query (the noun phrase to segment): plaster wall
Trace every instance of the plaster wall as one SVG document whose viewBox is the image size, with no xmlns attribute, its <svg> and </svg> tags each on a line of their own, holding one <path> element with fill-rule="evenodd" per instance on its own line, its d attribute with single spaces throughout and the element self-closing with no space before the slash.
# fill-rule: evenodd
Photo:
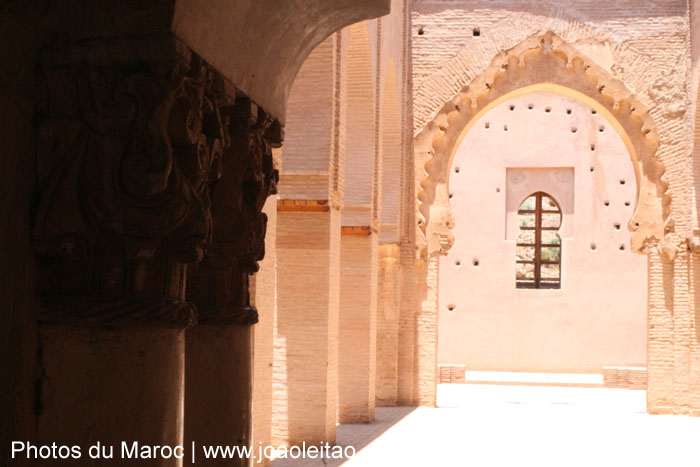
<svg viewBox="0 0 700 467">
<path fill-rule="evenodd" d="M 630 233 L 626 227 L 635 205 L 636 183 L 630 156 L 618 134 L 603 117 L 575 99 L 547 92 L 536 92 L 511 99 L 496 106 L 476 122 L 462 141 L 454 157 L 449 186 L 451 208 L 454 218 L 455 244 L 440 263 L 438 362 L 465 364 L 468 370 L 598 372 L 606 365 L 646 363 L 646 258 L 629 252 Z M 562 281 L 560 290 L 515 289 L 515 268 L 518 206 L 530 194 L 542 190 L 556 198 L 564 215 L 559 233 L 562 240 Z"/>
</svg>

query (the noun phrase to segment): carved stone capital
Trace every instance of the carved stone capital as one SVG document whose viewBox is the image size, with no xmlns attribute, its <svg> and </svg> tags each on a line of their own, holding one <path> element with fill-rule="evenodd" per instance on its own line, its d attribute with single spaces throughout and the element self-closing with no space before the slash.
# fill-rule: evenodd
<svg viewBox="0 0 700 467">
<path fill-rule="evenodd" d="M 40 100 L 38 107 L 36 211 L 33 236 L 40 277 L 40 294 L 43 300 L 40 319 L 49 322 L 107 324 L 148 321 L 187 326 L 197 321 L 194 307 L 185 301 L 187 267 L 200 261 L 212 240 L 211 189 L 221 177 L 223 154 L 231 140 L 219 107 L 230 105 L 234 97 L 226 92 L 226 83 L 218 73 L 169 35 L 126 39 L 85 41 L 46 49 L 40 56 Z"/>
<path fill-rule="evenodd" d="M 198 305 L 201 323 L 213 323 L 251 325 L 258 321 L 257 309 L 251 306 L 248 290 L 249 275 L 258 271 L 258 262 L 264 258 L 267 217 L 262 211 L 267 197 L 276 192 L 278 173 L 273 164 L 272 148 L 281 145 L 281 130 L 278 124 L 260 108 L 245 97 L 239 97 L 234 105 L 220 109 L 227 123 L 231 144 L 224 150 L 222 178 L 225 182 L 218 185 L 212 197 L 213 229 L 213 240 L 203 261 L 191 277 L 188 297 Z"/>
</svg>

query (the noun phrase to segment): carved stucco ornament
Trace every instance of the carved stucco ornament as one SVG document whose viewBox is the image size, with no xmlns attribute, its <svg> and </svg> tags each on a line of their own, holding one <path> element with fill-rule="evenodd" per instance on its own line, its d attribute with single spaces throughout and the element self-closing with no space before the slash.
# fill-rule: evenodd
<svg viewBox="0 0 700 467">
<path fill-rule="evenodd" d="M 264 258 L 267 217 L 262 210 L 268 196 L 277 192 L 278 173 L 273 164 L 272 148 L 281 146 L 282 133 L 279 124 L 255 104 L 246 98 L 240 98 L 231 106 L 222 109 L 231 137 L 231 144 L 224 152 L 223 178 L 227 183 L 217 186 L 212 197 L 212 210 L 214 222 L 213 240 L 202 263 L 190 274 L 188 298 L 198 305 L 199 322 L 203 324 L 226 324 L 253 325 L 259 320 L 256 308 L 250 305 L 249 288 L 249 276 L 259 270 L 258 262 Z"/>
<path fill-rule="evenodd" d="M 231 143 L 218 106 L 233 99 L 226 94 L 224 80 L 198 57 L 169 38 L 147 37 L 132 40 L 87 42 L 49 48 L 41 55 L 41 97 L 38 108 L 36 209 L 33 236 L 39 276 L 39 291 L 42 301 L 39 317 L 41 322 L 82 325 L 115 326 L 157 322 L 179 327 L 192 326 L 196 321 L 196 308 L 185 299 L 187 268 L 201 260 L 212 239 L 211 191 L 221 176 L 223 152 Z"/>
<path fill-rule="evenodd" d="M 453 243 L 453 237 L 450 231 L 453 225 L 448 193 L 449 170 L 456 150 L 465 135 L 478 118 L 496 105 L 518 95 L 540 91 L 556 92 L 579 100 L 597 110 L 615 127 L 629 151 L 637 182 L 637 195 L 634 213 L 627 226 L 632 233 L 631 250 L 638 253 L 648 253 L 654 248 L 670 259 L 674 259 L 679 249 L 669 233 L 673 228 L 670 212 L 671 197 L 666 183 L 662 178 L 665 168 L 656 155 L 660 141 L 648 110 L 622 83 L 553 33 L 548 31 L 534 35 L 511 49 L 499 53 L 488 68 L 445 105 L 415 138 L 416 166 L 420 187 L 418 191 L 419 225 L 419 244 L 423 245 L 420 256 L 426 259 L 433 255 L 446 253 Z"/>
</svg>

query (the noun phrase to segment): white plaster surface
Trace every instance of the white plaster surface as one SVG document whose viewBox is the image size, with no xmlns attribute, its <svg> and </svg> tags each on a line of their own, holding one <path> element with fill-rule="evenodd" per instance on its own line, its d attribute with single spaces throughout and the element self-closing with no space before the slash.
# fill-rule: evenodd
<svg viewBox="0 0 700 467">
<path fill-rule="evenodd" d="M 539 91 L 514 98 L 488 111 L 468 132 L 454 156 L 450 178 L 451 208 L 454 219 L 454 246 L 440 262 L 438 363 L 466 364 L 466 370 L 597 373 L 606 365 L 644 364 L 646 360 L 646 257 L 630 253 L 630 232 L 626 229 L 635 205 L 636 182 L 630 156 L 618 134 L 604 118 L 573 98 Z M 532 290 L 515 288 L 515 271 L 518 206 L 531 192 L 550 191 L 562 208 L 564 219 L 559 232 L 562 239 L 562 282 L 560 290 Z"/>
<path fill-rule="evenodd" d="M 444 465 L 455 466 L 503 467 L 508 466 L 568 467 L 651 466 L 697 467 L 700 463 L 700 452 L 697 441 L 700 437 L 700 419 L 680 416 L 650 415 L 645 413 L 645 392 L 617 389 L 505 386 L 445 384 L 438 386 L 438 408 L 385 407 L 377 408 L 376 421 L 369 424 L 339 425 L 337 432 L 337 443 L 342 446 L 351 445 L 361 447 L 354 459 L 344 462 L 275 460 L 272 467 L 335 466 L 339 465 L 370 467 L 390 466 L 415 467 Z"/>
</svg>

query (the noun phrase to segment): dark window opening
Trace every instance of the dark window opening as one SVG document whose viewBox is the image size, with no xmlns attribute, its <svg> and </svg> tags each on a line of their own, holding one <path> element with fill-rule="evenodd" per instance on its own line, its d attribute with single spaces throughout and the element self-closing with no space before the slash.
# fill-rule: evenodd
<svg viewBox="0 0 700 467">
<path fill-rule="evenodd" d="M 559 289 L 561 285 L 561 240 L 558 233 L 562 220 L 561 210 L 557 202 L 550 196 L 543 192 L 537 192 L 527 197 L 520 206 L 518 212 L 518 220 L 520 231 L 516 245 L 516 288 L 551 289 Z"/>
</svg>

